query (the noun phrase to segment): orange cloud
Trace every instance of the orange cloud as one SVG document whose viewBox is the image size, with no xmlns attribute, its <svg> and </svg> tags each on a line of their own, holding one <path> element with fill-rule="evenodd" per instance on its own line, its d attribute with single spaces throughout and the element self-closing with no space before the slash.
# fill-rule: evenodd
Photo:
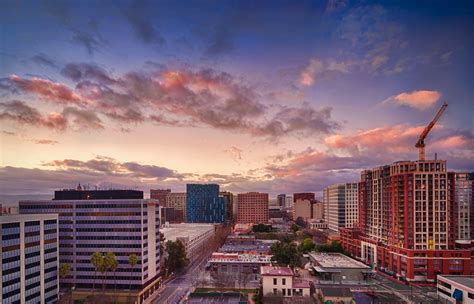
<svg viewBox="0 0 474 304">
<path fill-rule="evenodd" d="M 390 103 L 398 105 L 404 105 L 422 111 L 427 109 L 433 106 L 441 97 L 441 93 L 437 91 L 421 90 L 409 92 L 404 92 L 399 94 L 395 96 L 390 97 L 381 102 L 384 104 L 390 104 Z"/>
<path fill-rule="evenodd" d="M 413 147 L 417 137 L 422 132 L 424 128 L 423 126 L 411 127 L 404 125 L 395 125 L 395 126 L 376 128 L 359 132 L 355 134 L 346 136 L 338 134 L 326 137 L 325 139 L 325 143 L 328 147 L 337 149 L 346 150 L 353 152 L 360 152 L 365 150 L 374 149 L 378 151 L 405 152 L 410 151 Z"/>
</svg>

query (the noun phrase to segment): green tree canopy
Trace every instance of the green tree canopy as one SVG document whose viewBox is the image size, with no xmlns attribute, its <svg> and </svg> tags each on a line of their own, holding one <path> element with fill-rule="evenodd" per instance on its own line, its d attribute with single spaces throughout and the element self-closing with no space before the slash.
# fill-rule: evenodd
<svg viewBox="0 0 474 304">
<path fill-rule="evenodd" d="M 166 241 L 166 249 L 165 249 L 168 254 L 168 256 L 165 261 L 165 267 L 169 273 L 179 270 L 183 268 L 189 264 L 189 259 L 187 258 L 186 249 L 184 245 L 181 241 L 178 240 L 174 242 L 172 241 Z"/>
<path fill-rule="evenodd" d="M 301 265 L 300 258 L 300 254 L 297 249 L 297 247 L 294 243 L 278 242 L 271 246 L 270 252 L 273 256 L 272 257 L 272 261 L 282 266 L 286 266 L 288 265 L 293 268 Z"/>
<path fill-rule="evenodd" d="M 306 238 L 298 247 L 298 251 L 302 253 L 307 253 L 314 250 L 316 246 L 315 245 L 312 239 L 313 238 Z"/>
<path fill-rule="evenodd" d="M 253 225 L 252 231 L 253 229 L 253 232 L 263 232 L 265 233 L 272 232 L 272 227 L 271 225 L 267 225 L 263 224 L 259 223 L 261 224 Z"/>
</svg>

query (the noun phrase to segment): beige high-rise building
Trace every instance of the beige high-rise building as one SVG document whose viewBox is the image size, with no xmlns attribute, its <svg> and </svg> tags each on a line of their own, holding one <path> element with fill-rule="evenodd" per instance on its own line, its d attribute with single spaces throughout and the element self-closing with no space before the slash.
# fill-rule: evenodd
<svg viewBox="0 0 474 304">
<path fill-rule="evenodd" d="M 324 219 L 324 204 L 316 200 L 310 199 L 297 199 L 293 207 L 293 219 L 295 220 L 299 217 L 303 218 L 306 221 L 310 219 Z"/>
</svg>

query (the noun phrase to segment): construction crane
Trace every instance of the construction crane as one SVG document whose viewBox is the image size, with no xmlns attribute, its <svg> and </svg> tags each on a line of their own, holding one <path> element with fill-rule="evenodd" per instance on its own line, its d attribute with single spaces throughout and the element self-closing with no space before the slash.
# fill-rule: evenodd
<svg viewBox="0 0 474 304">
<path fill-rule="evenodd" d="M 415 147 L 419 149 L 419 160 L 425 160 L 425 145 L 424 141 L 431 130 L 442 115 L 448 105 L 445 101 L 434 118 L 425 128 L 421 134 L 415 146 Z"/>
</svg>

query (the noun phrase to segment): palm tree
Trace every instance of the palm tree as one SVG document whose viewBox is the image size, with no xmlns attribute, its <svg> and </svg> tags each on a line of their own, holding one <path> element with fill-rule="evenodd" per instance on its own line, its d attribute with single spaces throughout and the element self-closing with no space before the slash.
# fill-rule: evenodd
<svg viewBox="0 0 474 304">
<path fill-rule="evenodd" d="M 129 300 L 131 297 L 132 279 L 132 271 L 136 264 L 137 264 L 138 260 L 137 255 L 135 254 L 130 254 L 129 257 L 129 262 L 130 268 L 131 266 L 129 281 L 130 279 L 129 290 Z"/>
<path fill-rule="evenodd" d="M 64 279 L 64 278 L 68 277 L 71 271 L 71 265 L 67 263 L 61 263 L 59 267 L 59 275 L 60 279 Z M 71 296 L 72 298 L 72 295 Z"/>
<path fill-rule="evenodd" d="M 116 301 L 116 271 L 118 267 L 119 264 L 117 259 L 115 255 L 114 254 L 109 252 L 107 255 L 111 254 L 110 259 L 110 270 L 113 272 L 114 276 L 114 304 Z"/>
<path fill-rule="evenodd" d="M 95 289 L 96 275 L 98 270 L 102 263 L 103 257 L 103 255 L 99 252 L 94 252 L 91 257 L 91 262 L 94 267 L 94 271 L 93 290 L 93 302 L 95 299 L 94 297 Z"/>
</svg>

